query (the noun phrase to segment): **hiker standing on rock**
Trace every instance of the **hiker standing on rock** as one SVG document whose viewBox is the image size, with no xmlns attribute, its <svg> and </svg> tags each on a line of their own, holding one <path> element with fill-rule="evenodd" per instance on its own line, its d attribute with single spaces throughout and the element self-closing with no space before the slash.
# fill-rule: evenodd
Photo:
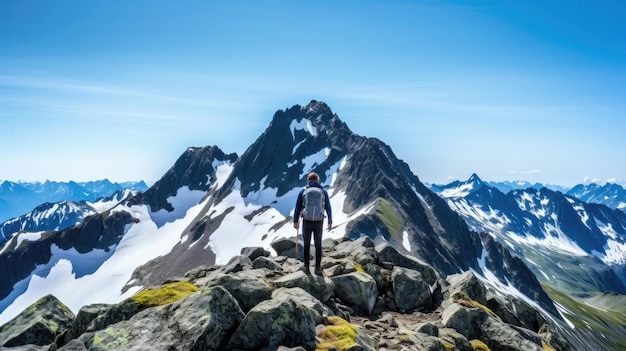
<svg viewBox="0 0 626 351">
<path fill-rule="evenodd" d="M 311 236 L 314 235 L 315 251 L 315 274 L 321 275 L 322 234 L 323 233 L 324 211 L 326 211 L 328 218 L 328 229 L 332 229 L 332 212 L 328 194 L 319 183 L 320 179 L 318 175 L 312 172 L 307 177 L 308 186 L 301 191 L 298 196 L 295 207 L 294 222 L 294 227 L 299 230 L 299 219 L 302 215 L 302 228 L 304 252 L 304 271 L 309 274 L 309 260 Z"/>
</svg>

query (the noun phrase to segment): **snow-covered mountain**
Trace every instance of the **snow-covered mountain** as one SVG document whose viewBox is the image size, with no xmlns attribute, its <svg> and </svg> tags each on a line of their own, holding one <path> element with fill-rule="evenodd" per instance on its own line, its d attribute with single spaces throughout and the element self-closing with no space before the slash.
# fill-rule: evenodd
<svg viewBox="0 0 626 351">
<path fill-rule="evenodd" d="M 568 286 L 569 289 L 580 293 L 594 291 L 626 293 L 624 286 L 626 282 L 626 216 L 623 212 L 609 208 L 603 205 L 586 203 L 574 197 L 545 188 L 537 189 L 514 190 L 505 194 L 483 181 L 475 174 L 465 182 L 458 182 L 435 188 L 454 210 L 463 216 L 470 227 L 475 231 L 488 233 L 496 238 L 519 256 L 523 257 L 540 279 L 558 286 Z M 576 261 L 575 268 L 564 268 L 567 261 Z"/>
<path fill-rule="evenodd" d="M 6 181 L 0 182 L 0 223 L 12 218 L 20 216 L 29 212 L 39 205 L 46 203 L 54 203 L 62 201 L 70 201 L 74 202 L 87 201 L 93 202 L 100 198 L 109 196 L 118 191 L 126 189 L 144 191 L 148 188 L 144 181 L 134 182 L 112 183 L 107 179 L 95 181 L 78 183 L 73 181 L 65 182 L 45 181 L 47 182 L 16 182 Z"/>
<path fill-rule="evenodd" d="M 575 186 L 568 191 L 567 194 L 575 197 L 585 202 L 602 204 L 614 209 L 619 209 L 626 212 L 626 189 L 619 185 L 612 183 L 608 183 L 601 185 L 594 183 L 589 184 L 580 184 Z"/>
<path fill-rule="evenodd" d="M 76 312 L 81 306 L 94 303 L 116 303 L 147 287 L 181 275 L 195 267 L 229 263 L 245 247 L 262 247 L 275 254 L 271 244 L 277 240 L 297 236 L 292 224 L 295 201 L 310 171 L 317 172 L 328 191 L 333 209 L 333 228 L 323 235 L 330 238 L 367 236 L 378 244 L 385 243 L 432 266 L 443 276 L 472 270 L 501 294 L 513 294 L 528 301 L 554 323 L 565 326 L 564 318 L 526 264 L 508 251 L 509 247 L 470 230 L 461 216 L 450 208 L 446 201 L 426 187 L 404 162 L 398 159 L 387 145 L 378 139 L 356 135 L 322 102 L 312 101 L 305 106 L 298 105 L 276 112 L 267 128 L 241 156 L 225 153 L 216 146 L 188 148 L 162 178 L 147 190 L 105 212 L 87 218 L 80 224 L 61 231 L 42 233 L 0 253 L 0 276 L 5 277 L 0 285 L 0 326 L 44 295 L 52 294 Z M 428 284 L 436 284 L 439 278 L 424 270 Z M 454 194 L 473 193 L 469 187 Z"/>
<path fill-rule="evenodd" d="M 14 235 L 19 232 L 39 232 L 60 230 L 65 229 L 82 222 L 86 217 L 109 210 L 123 200 L 132 196 L 136 195 L 139 191 L 126 189 L 116 191 L 113 195 L 99 199 L 94 202 L 83 201 L 77 202 L 66 200 L 54 203 L 45 203 L 36 207 L 33 211 L 23 215 L 6 221 L 0 224 L 0 248 Z M 24 233 L 25 236 L 33 234 Z"/>
</svg>

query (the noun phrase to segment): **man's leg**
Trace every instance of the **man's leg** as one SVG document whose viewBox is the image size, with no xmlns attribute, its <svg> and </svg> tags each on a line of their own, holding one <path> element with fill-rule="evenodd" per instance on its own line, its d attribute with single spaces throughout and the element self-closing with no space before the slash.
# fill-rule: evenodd
<svg viewBox="0 0 626 351">
<path fill-rule="evenodd" d="M 315 247 L 315 273 L 319 275 L 321 272 L 322 245 L 323 223 L 323 221 L 316 222 L 313 230 Z"/>
<path fill-rule="evenodd" d="M 302 222 L 303 245 L 303 250 L 304 264 L 305 272 L 309 272 L 310 256 L 310 248 L 311 236 L 313 229 L 311 226 L 311 222 L 304 220 Z"/>
</svg>

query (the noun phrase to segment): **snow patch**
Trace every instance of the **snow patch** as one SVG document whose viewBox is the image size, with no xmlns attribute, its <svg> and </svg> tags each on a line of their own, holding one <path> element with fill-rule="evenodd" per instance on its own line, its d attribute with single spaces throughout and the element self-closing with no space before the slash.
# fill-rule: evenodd
<svg viewBox="0 0 626 351">
<path fill-rule="evenodd" d="M 16 247 L 20 247 L 21 244 L 25 241 L 31 241 L 29 242 L 37 241 L 41 239 L 41 235 L 45 232 L 23 232 L 25 233 L 16 234 L 17 243 L 16 241 Z"/>
<path fill-rule="evenodd" d="M 216 165 L 215 161 L 213 164 L 215 171 L 216 180 L 213 186 L 214 188 L 219 189 L 226 181 L 232 172 L 234 167 L 229 163 L 231 162 L 226 162 L 222 161 L 222 163 L 218 165 Z"/>
<path fill-rule="evenodd" d="M 292 120 L 289 127 L 292 135 L 292 138 L 295 142 L 295 130 L 304 130 L 308 131 L 308 133 L 314 137 L 318 136 L 317 135 L 317 130 L 309 119 L 304 118 L 300 121 Z"/>
<path fill-rule="evenodd" d="M 464 197 L 470 194 L 470 193 L 473 189 L 473 188 L 472 184 L 464 184 L 456 188 L 452 188 L 443 190 L 440 194 L 442 197 L 447 198 L 457 198 Z"/>
<path fill-rule="evenodd" d="M 330 149 L 326 147 L 317 152 L 302 159 L 303 165 L 304 163 L 303 172 L 300 176 L 301 179 L 312 170 L 315 166 L 323 163 L 326 159 L 329 153 Z"/>
<path fill-rule="evenodd" d="M 407 231 L 403 231 L 403 237 L 402 244 L 406 250 L 410 252 L 411 250 L 411 248 L 409 240 L 409 236 Z"/>
<path fill-rule="evenodd" d="M 195 205 L 197 205 L 202 198 L 206 193 L 200 190 L 191 190 L 186 185 L 177 190 L 176 196 L 171 196 L 167 198 L 167 202 L 171 204 L 174 209 L 170 212 L 165 209 L 161 209 L 156 212 L 150 212 L 151 219 L 158 227 L 162 227 L 165 223 L 170 223 L 178 219 L 185 217 L 187 210 Z"/>
</svg>

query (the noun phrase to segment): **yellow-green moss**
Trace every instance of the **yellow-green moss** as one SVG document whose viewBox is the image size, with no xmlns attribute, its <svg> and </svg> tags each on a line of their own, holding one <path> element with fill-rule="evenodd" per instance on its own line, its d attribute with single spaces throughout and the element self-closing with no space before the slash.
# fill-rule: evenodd
<svg viewBox="0 0 626 351">
<path fill-rule="evenodd" d="M 177 301 L 199 290 L 195 285 L 185 281 L 180 282 L 174 282 L 166 284 L 158 288 L 145 290 L 138 293 L 131 298 L 135 302 L 145 308 L 164 305 Z"/>
<path fill-rule="evenodd" d="M 472 345 L 473 350 L 478 351 L 491 351 L 489 347 L 483 342 L 475 339 L 470 341 L 471 347 Z"/>
<path fill-rule="evenodd" d="M 384 223 L 388 230 L 390 235 L 394 237 L 399 237 L 401 233 L 402 228 L 404 224 L 402 218 L 398 217 L 393 208 L 390 202 L 386 200 L 381 198 L 378 207 L 376 211 L 376 216 Z"/>
<path fill-rule="evenodd" d="M 355 263 L 355 268 L 357 272 L 361 272 L 366 273 L 363 267 L 359 263 Z"/>
<path fill-rule="evenodd" d="M 331 346 L 340 351 L 346 350 L 355 344 L 355 340 L 357 333 L 357 328 L 353 325 L 341 318 L 336 316 L 329 316 L 328 320 L 330 324 L 320 331 L 317 335 L 321 341 L 316 347 L 316 351 L 327 351 Z"/>
<path fill-rule="evenodd" d="M 399 334 L 398 339 L 401 343 L 410 343 L 411 341 L 410 337 L 407 335 L 400 335 Z"/>
<path fill-rule="evenodd" d="M 555 349 L 549 344 L 542 340 L 542 348 L 546 351 L 555 351 Z"/>
<path fill-rule="evenodd" d="M 446 350 L 455 350 L 456 348 L 456 346 L 454 344 L 446 342 L 443 342 L 443 345 Z"/>
<path fill-rule="evenodd" d="M 500 319 L 500 317 L 487 307 L 473 300 L 463 293 L 457 293 L 452 296 L 454 302 L 464 306 L 467 307 L 474 308 L 478 308 L 486 312 L 496 319 Z"/>
</svg>

